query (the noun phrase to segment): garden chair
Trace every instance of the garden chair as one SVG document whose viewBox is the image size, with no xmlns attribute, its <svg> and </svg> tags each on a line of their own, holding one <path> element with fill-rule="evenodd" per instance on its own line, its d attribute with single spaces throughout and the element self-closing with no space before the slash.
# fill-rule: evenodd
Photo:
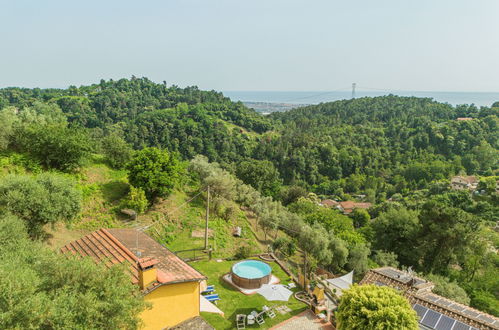
<svg viewBox="0 0 499 330">
<path fill-rule="evenodd" d="M 255 317 L 256 322 L 260 325 L 263 325 L 261 324 L 265 323 L 264 317 L 265 311 L 261 311 L 263 312 L 258 313 Z"/>
<path fill-rule="evenodd" d="M 276 315 L 273 309 L 267 306 L 263 306 L 263 310 L 270 319 L 271 317 L 271 319 L 276 317 Z"/>
<path fill-rule="evenodd" d="M 244 314 L 237 314 L 236 317 L 236 324 L 237 330 L 245 329 L 246 323 L 246 315 Z"/>
</svg>

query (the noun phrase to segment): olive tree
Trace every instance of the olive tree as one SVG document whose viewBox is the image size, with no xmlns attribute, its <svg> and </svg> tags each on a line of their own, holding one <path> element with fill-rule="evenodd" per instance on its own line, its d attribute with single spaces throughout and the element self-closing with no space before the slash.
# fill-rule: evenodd
<svg viewBox="0 0 499 330">
<path fill-rule="evenodd" d="M 59 221 L 70 221 L 76 217 L 80 211 L 81 207 L 81 195 L 80 191 L 76 189 L 74 184 L 71 180 L 56 174 L 45 173 L 36 177 L 24 175 L 11 175 L 7 176 L 0 181 L 0 208 L 9 212 L 15 215 L 24 221 L 29 235 L 34 238 L 42 238 L 44 234 L 43 227 L 48 224 L 54 224 Z"/>
</svg>

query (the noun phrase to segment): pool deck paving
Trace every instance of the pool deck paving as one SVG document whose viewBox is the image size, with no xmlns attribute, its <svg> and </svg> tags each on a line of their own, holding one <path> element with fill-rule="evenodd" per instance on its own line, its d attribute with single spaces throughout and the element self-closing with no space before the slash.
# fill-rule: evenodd
<svg viewBox="0 0 499 330">
<path fill-rule="evenodd" d="M 299 314 L 270 328 L 272 330 L 334 330 L 335 328 L 329 323 L 322 322 L 311 310 L 307 310 Z"/>
</svg>

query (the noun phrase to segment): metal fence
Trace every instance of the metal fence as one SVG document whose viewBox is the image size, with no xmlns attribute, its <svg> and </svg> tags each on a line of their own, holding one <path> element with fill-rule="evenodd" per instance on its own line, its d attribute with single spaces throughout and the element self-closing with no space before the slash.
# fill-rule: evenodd
<svg viewBox="0 0 499 330">
<path fill-rule="evenodd" d="M 207 260 L 211 259 L 211 250 L 206 250 L 203 248 L 197 248 L 195 249 L 191 249 L 176 251 L 173 253 L 176 255 L 184 261 L 186 262 L 195 261 L 206 259 Z"/>
</svg>

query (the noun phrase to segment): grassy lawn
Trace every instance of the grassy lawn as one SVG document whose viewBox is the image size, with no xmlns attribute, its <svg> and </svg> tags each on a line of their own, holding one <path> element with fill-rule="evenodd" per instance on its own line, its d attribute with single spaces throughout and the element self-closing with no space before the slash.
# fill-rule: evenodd
<svg viewBox="0 0 499 330">
<path fill-rule="evenodd" d="M 211 261 L 202 261 L 190 263 L 192 266 L 208 277 L 208 285 L 215 285 L 216 292 L 221 298 L 217 305 L 225 314 L 225 318 L 217 314 L 207 313 L 202 313 L 202 317 L 210 323 L 216 330 L 225 329 L 235 329 L 235 322 L 236 314 L 248 314 L 254 310 L 261 311 L 263 305 L 274 306 L 287 305 L 292 311 L 284 315 L 276 312 L 276 316 L 273 320 L 265 316 L 265 322 L 261 327 L 257 324 L 248 327 L 267 329 L 301 312 L 306 309 L 306 305 L 297 300 L 292 295 L 288 302 L 278 301 L 267 301 L 261 294 L 245 295 L 240 292 L 222 279 L 223 275 L 230 271 L 231 266 L 237 261 L 227 261 L 219 262 L 213 260 Z M 290 279 L 276 263 L 270 263 L 274 275 L 278 277 L 284 285 L 289 283 Z M 296 292 L 300 289 L 294 289 Z"/>
</svg>

